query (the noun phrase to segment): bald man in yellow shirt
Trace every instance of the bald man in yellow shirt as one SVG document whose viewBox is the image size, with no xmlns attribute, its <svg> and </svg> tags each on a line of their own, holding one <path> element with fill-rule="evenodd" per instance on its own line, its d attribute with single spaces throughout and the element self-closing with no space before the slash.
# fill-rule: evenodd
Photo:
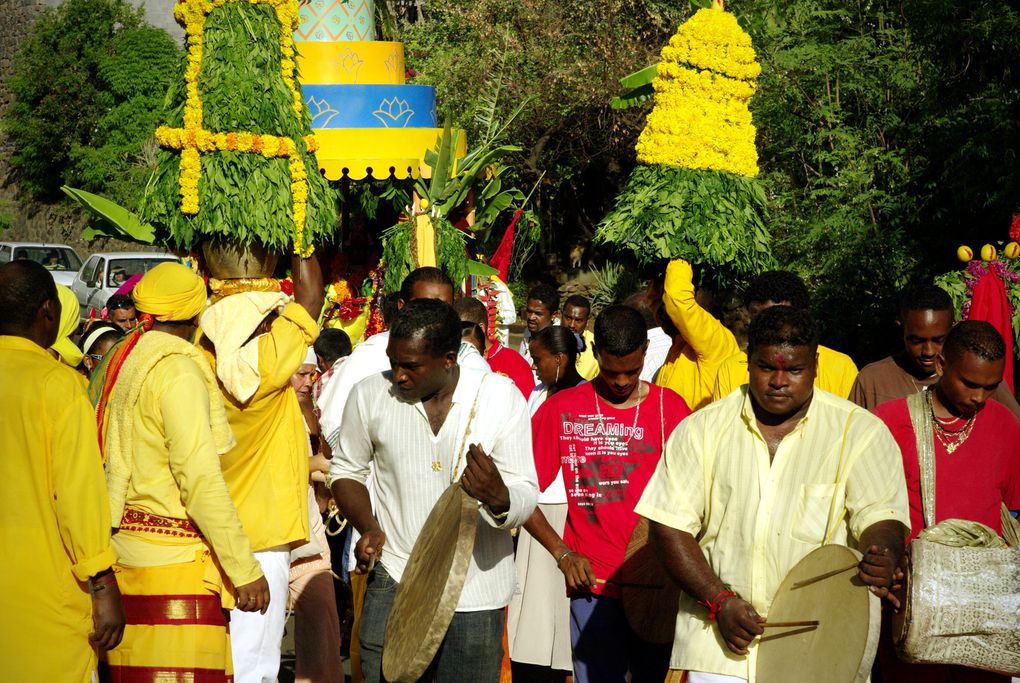
<svg viewBox="0 0 1020 683">
<path fill-rule="evenodd" d="M 4 623 L 0 633 L 0 681 L 63 681 L 81 683 L 95 680 L 97 663 L 95 647 L 109 650 L 120 642 L 125 622 L 116 578 L 110 569 L 116 558 L 111 547 L 110 516 L 93 414 L 79 375 L 50 356 L 47 350 L 57 339 L 61 307 L 52 277 L 43 266 L 23 259 L 0 266 L 0 378 L 0 408 L 4 421 L 0 434 L 0 563 L 0 582 L 4 587 Z"/>
<path fill-rule="evenodd" d="M 796 309 L 809 310 L 810 304 L 809 293 L 805 284 L 800 277 L 790 271 L 772 270 L 761 274 L 752 281 L 745 292 L 745 300 L 748 313 L 752 319 L 761 312 L 774 305 L 789 305 Z M 857 367 L 849 356 L 819 344 L 817 370 L 814 382 L 818 388 L 843 398 L 848 398 L 858 374 Z M 718 370 L 712 399 L 718 400 L 749 381 L 749 376 L 746 352 L 738 352 L 724 360 Z"/>
<path fill-rule="evenodd" d="M 270 584 L 271 595 L 287 596 L 291 549 L 308 542 L 308 443 L 301 410 L 290 380 L 319 334 L 316 319 L 322 308 L 324 292 L 321 270 L 316 260 L 294 257 L 292 267 L 294 278 L 294 301 L 279 293 L 249 292 L 228 296 L 212 305 L 202 317 L 202 349 L 214 368 L 226 406 L 229 422 L 238 444 L 221 458 L 224 477 L 256 556 Z M 287 600 L 274 600 L 265 614 L 234 611 L 231 616 L 231 643 L 235 662 L 234 681 L 241 683 L 275 680 L 279 669 Z"/>
</svg>

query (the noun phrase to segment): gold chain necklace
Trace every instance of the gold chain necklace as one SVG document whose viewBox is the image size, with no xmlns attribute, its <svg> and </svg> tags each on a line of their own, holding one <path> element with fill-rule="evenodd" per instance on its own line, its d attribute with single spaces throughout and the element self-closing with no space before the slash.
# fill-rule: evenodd
<svg viewBox="0 0 1020 683">
<path fill-rule="evenodd" d="M 462 461 L 468 436 L 476 414 L 482 387 L 480 384 L 475 396 L 468 418 L 467 424 L 461 440 L 460 447 L 457 452 L 457 459 L 451 472 L 450 484 L 456 481 L 458 472 Z M 435 458 L 431 464 L 432 471 L 437 473 L 442 471 L 442 463 L 439 458 Z"/>
<path fill-rule="evenodd" d="M 639 380 L 638 395 L 635 411 L 634 423 L 633 424 L 629 435 L 624 442 L 623 440 L 624 445 L 629 445 L 635 433 L 639 418 L 641 402 L 641 390 L 644 386 L 644 382 Z M 597 414 L 600 422 L 604 422 L 604 417 L 601 411 L 599 403 L 599 396 L 593 384 L 593 390 L 595 398 L 595 405 Z"/>
<path fill-rule="evenodd" d="M 925 394 L 931 417 L 933 418 L 934 433 L 936 437 L 950 455 L 966 442 L 970 435 L 976 422 L 977 413 L 971 416 L 966 422 L 963 428 L 959 430 L 951 430 L 947 429 L 942 419 L 938 417 L 935 411 L 933 394 L 932 390 L 926 390 Z M 953 422 L 962 418 L 953 418 Z"/>
</svg>

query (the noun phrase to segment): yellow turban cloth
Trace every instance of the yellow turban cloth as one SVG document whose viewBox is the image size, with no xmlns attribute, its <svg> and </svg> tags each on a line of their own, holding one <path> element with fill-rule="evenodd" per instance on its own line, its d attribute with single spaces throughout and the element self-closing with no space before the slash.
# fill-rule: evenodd
<svg viewBox="0 0 1020 683">
<path fill-rule="evenodd" d="M 58 353 L 62 362 L 75 369 L 81 362 L 84 354 L 70 339 L 71 335 L 77 330 L 80 322 L 80 312 L 79 303 L 75 294 L 64 285 L 56 284 L 58 299 L 61 306 L 61 314 L 57 340 L 50 348 Z"/>
<path fill-rule="evenodd" d="M 207 293 L 204 281 L 189 268 L 179 263 L 167 262 L 155 266 L 140 279 L 131 293 L 139 311 L 149 314 L 156 320 L 162 322 L 185 321 L 195 317 L 205 309 L 207 301 Z"/>
</svg>

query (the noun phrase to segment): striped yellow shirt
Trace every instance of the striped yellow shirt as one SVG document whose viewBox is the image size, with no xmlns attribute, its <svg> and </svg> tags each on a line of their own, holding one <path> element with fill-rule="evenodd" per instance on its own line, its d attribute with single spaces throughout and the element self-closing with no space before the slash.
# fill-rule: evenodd
<svg viewBox="0 0 1020 683">
<path fill-rule="evenodd" d="M 910 528 L 907 495 L 899 448 L 883 422 L 862 408 L 816 388 L 806 415 L 782 441 L 771 464 L 767 444 L 759 431 L 745 386 L 686 418 L 670 438 L 663 456 L 636 509 L 640 516 L 695 535 L 714 573 L 766 617 L 777 587 L 790 569 L 808 553 L 827 542 L 852 546 L 866 528 L 883 520 L 898 520 Z M 677 619 L 671 668 L 736 676 L 755 681 L 756 643 L 745 658 L 729 652 L 705 609 L 684 594 Z"/>
</svg>

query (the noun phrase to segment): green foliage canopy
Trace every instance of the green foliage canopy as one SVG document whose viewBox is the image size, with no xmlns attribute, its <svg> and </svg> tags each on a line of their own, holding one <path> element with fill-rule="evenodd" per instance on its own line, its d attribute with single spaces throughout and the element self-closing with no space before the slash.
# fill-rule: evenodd
<svg viewBox="0 0 1020 683">
<path fill-rule="evenodd" d="M 122 204 L 136 204 L 152 159 L 152 135 L 162 99 L 181 56 L 181 50 L 166 32 L 143 23 L 141 11 L 123 0 L 68 0 L 58 7 L 45 9 L 20 47 L 8 86 L 15 98 L 5 113 L 4 126 L 15 149 L 10 161 L 26 194 L 46 199 L 59 195 L 59 187 L 66 183 L 110 196 Z"/>
</svg>

